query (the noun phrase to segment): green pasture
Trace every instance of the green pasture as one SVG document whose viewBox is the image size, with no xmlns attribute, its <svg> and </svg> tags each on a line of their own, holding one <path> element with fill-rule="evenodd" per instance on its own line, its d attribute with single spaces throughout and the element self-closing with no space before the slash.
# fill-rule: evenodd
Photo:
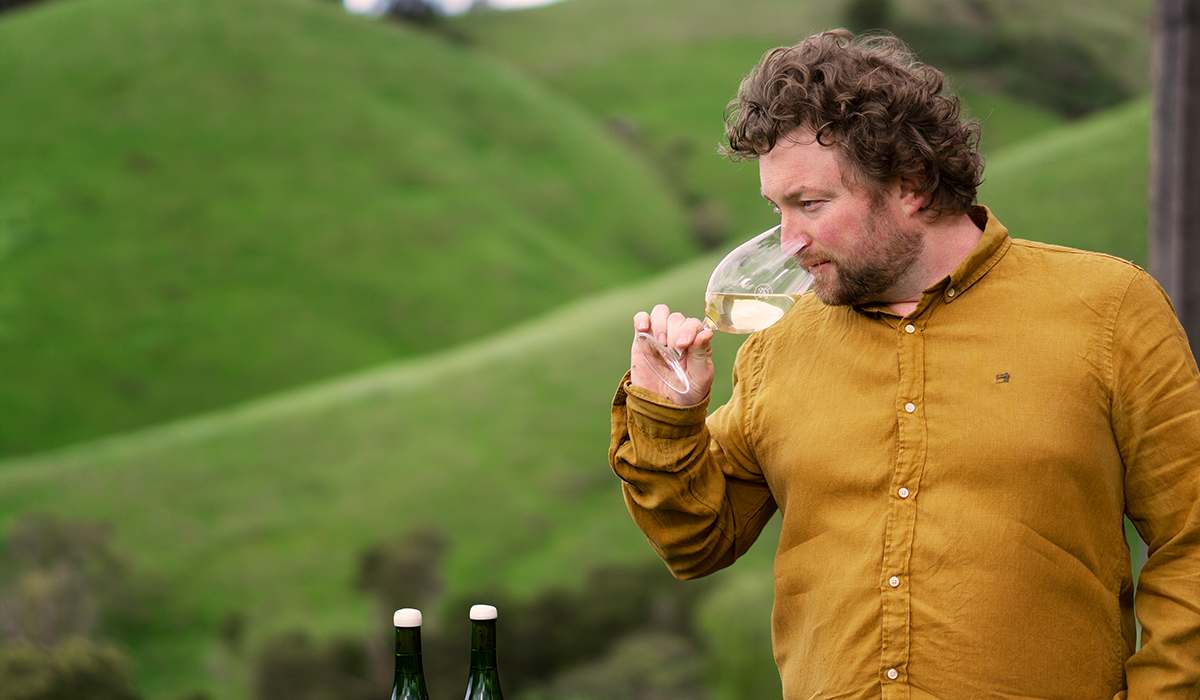
<svg viewBox="0 0 1200 700">
<path fill-rule="evenodd" d="M 478 47 L 504 58 L 533 75 L 556 82 L 578 71 L 656 50 L 665 55 L 692 46 L 739 37 L 766 47 L 792 44 L 813 32 L 844 25 L 851 0 L 816 2 L 788 0 L 742 0 L 733 5 L 725 0 L 568 0 L 527 13 L 483 12 L 466 14 L 456 26 Z M 894 20 L 986 29 L 995 35 L 1070 35 L 1137 92 L 1147 89 L 1153 7 L 1151 0 L 1057 0 L 1042 3 L 989 0 L 958 2 L 951 0 L 888 0 Z"/>
<path fill-rule="evenodd" d="M 0 533 L 23 512 L 38 511 L 115 523 L 118 548 L 129 555 L 140 578 L 156 583 L 152 620 L 127 641 L 139 663 L 139 682 L 151 698 L 170 698 L 204 687 L 219 697 L 247 698 L 248 660 L 230 655 L 218 642 L 218 626 L 232 611 L 247 615 L 249 647 L 274 633 L 298 625 L 323 635 L 372 629 L 377 611 L 351 584 L 356 558 L 365 547 L 419 525 L 440 527 L 452 542 L 443 570 L 451 588 L 461 592 L 492 584 L 524 596 L 550 585 L 571 585 L 596 563 L 648 560 L 654 556 L 625 514 L 617 482 L 607 467 L 608 401 L 627 361 L 630 315 L 660 300 L 698 314 L 703 283 L 718 254 L 713 252 L 644 283 L 590 297 L 477 342 L 139 432 L 0 463 Z M 1102 242 L 1100 249 L 1138 259 L 1144 256 L 1146 102 L 1081 122 L 995 154 L 984 198 L 1018 236 L 1059 243 Z M 768 571 L 773 546 L 769 534 L 737 568 L 722 574 L 701 623 L 751 634 L 768 616 L 770 589 L 751 582 Z M 738 338 L 723 337 L 718 352 L 721 379 L 716 400 L 728 395 L 728 372 Z"/>
<path fill-rule="evenodd" d="M 412 357 L 486 335 L 565 303 L 681 262 L 697 252 L 682 208 L 649 167 L 574 105 L 520 74 L 409 25 L 351 16 L 334 3 L 315 0 L 71 0 L 35 5 L 0 17 L 0 454 L 26 453 L 188 415 L 400 357 Z"/>
<path fill-rule="evenodd" d="M 689 211 L 694 228 L 714 231 L 727 243 L 772 225 L 773 213 L 758 195 L 757 171 L 752 163 L 732 165 L 714 155 L 722 139 L 724 107 L 736 94 L 737 85 L 767 49 L 792 43 L 812 32 L 842 24 L 846 4 L 750 0 L 732 11 L 728 3 L 712 1 L 571 0 L 528 13 L 483 12 L 467 14 L 456 26 L 477 50 L 502 57 L 589 112 L 646 159 Z M 1110 71 L 1122 76 L 1131 92 L 1145 90 L 1146 80 L 1140 71 L 1148 64 L 1149 2 L 1132 0 L 1116 4 L 1093 1 L 1022 7 L 986 2 L 974 4 L 987 16 L 962 10 L 961 4 L 913 0 L 891 3 L 896 18 L 924 22 L 939 22 L 977 28 L 985 24 L 995 33 L 1048 36 L 1065 26 Z M 983 152 L 992 154 L 1066 122 L 1061 115 L 996 91 L 995 77 L 967 67 L 948 69 L 948 84 L 964 98 L 966 112 L 984 124 Z"/>
<path fill-rule="evenodd" d="M 210 676 L 220 621 L 239 611 L 250 619 L 249 648 L 271 634 L 299 625 L 320 634 L 371 629 L 375 609 L 351 585 L 358 555 L 370 545 L 418 526 L 435 526 L 448 534 L 452 545 L 443 572 L 454 593 L 488 584 L 526 594 L 552 583 L 574 583 L 598 562 L 643 559 L 654 556 L 625 515 L 617 483 L 606 465 L 607 401 L 628 357 L 621 347 L 633 311 L 648 298 L 689 305 L 713 261 L 699 260 L 651 285 L 595 298 L 477 344 L 202 417 L 50 455 L 0 464 L 0 510 L 7 526 L 17 513 L 36 511 L 116 523 L 119 549 L 132 554 L 139 577 L 158 582 L 162 594 L 150 628 L 131 643 L 141 665 L 143 687 L 154 697 L 170 697 L 193 687 L 215 687 L 221 697 L 244 697 L 245 669 L 237 659 L 217 660 L 238 673 L 224 680 Z"/>
</svg>

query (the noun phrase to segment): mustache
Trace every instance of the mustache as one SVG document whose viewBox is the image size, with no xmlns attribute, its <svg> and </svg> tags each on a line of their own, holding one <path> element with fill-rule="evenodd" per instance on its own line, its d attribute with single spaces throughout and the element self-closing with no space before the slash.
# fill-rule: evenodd
<svg viewBox="0 0 1200 700">
<path fill-rule="evenodd" d="M 807 268 L 820 263 L 830 260 L 822 253 L 813 249 L 811 243 L 807 243 L 800 245 L 787 245 L 786 242 L 783 246 L 783 252 L 789 255 L 796 264 L 802 267 Z"/>
<path fill-rule="evenodd" d="M 812 251 L 806 249 L 792 256 L 797 264 L 807 269 L 819 264 L 829 262 L 834 262 L 833 259 L 819 251 Z"/>
</svg>

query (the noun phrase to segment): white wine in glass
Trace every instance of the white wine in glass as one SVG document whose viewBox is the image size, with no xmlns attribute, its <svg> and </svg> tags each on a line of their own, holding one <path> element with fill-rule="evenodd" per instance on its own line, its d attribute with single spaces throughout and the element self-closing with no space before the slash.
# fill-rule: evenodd
<svg viewBox="0 0 1200 700">
<path fill-rule="evenodd" d="M 747 334 L 765 329 L 780 319 L 811 286 L 814 277 L 795 258 L 803 248 L 786 249 L 783 243 L 780 226 L 776 226 L 742 244 L 728 254 L 715 268 L 706 287 L 706 308 L 703 328 L 738 334 Z M 637 334 L 635 341 L 639 350 L 657 376 L 674 391 L 685 394 L 690 388 L 690 382 L 677 349 L 665 347 L 649 334 L 643 332 Z"/>
</svg>

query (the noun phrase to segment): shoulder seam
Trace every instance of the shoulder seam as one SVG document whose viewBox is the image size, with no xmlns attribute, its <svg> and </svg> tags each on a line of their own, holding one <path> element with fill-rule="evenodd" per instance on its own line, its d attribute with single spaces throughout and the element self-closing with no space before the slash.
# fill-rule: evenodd
<svg viewBox="0 0 1200 700">
<path fill-rule="evenodd" d="M 1131 261 L 1111 254 L 1048 243 L 1023 239 L 1011 239 L 1013 245 L 1019 247 L 1034 248 L 1051 252 L 1112 260 L 1144 272 L 1142 267 Z"/>
</svg>

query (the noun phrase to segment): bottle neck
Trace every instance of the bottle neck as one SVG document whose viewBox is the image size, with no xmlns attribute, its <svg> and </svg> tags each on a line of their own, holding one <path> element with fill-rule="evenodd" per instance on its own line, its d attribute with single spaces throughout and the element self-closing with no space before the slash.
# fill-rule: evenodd
<svg viewBox="0 0 1200 700">
<path fill-rule="evenodd" d="M 395 646 L 396 652 L 395 671 L 397 675 L 406 674 L 422 674 L 422 666 L 420 628 L 416 627 L 406 628 L 398 626 L 395 630 Z"/>
<path fill-rule="evenodd" d="M 472 649 L 470 659 L 470 668 L 480 670 L 497 668 L 496 653 L 495 649 L 489 650 L 478 650 Z"/>
<path fill-rule="evenodd" d="M 471 649 L 471 669 L 497 669 L 496 654 L 496 620 L 477 620 L 472 622 Z"/>
</svg>

